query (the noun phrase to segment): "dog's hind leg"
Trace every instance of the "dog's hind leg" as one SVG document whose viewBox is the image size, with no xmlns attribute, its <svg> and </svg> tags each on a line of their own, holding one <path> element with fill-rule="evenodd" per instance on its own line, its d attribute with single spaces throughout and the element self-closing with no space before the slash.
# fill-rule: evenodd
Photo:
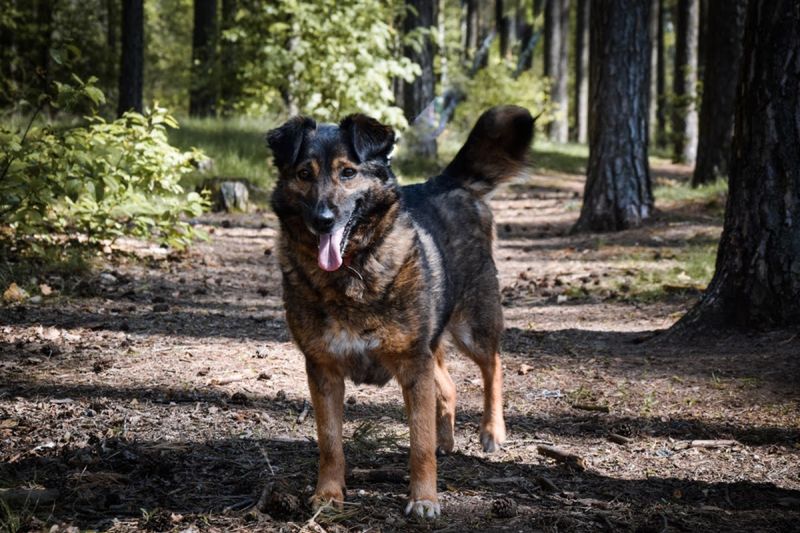
<svg viewBox="0 0 800 533">
<path fill-rule="evenodd" d="M 481 423 L 480 440 L 485 452 L 493 452 L 499 450 L 506 437 L 506 432 L 503 411 L 502 382 L 502 368 L 498 351 L 500 336 L 502 332 L 502 311 L 498 302 L 496 307 L 483 303 L 482 307 L 474 312 L 455 313 L 448 327 L 450 333 L 456 346 L 479 366 L 482 375 L 484 388 L 483 416 Z"/>
<path fill-rule="evenodd" d="M 436 409 L 437 447 L 439 451 L 446 453 L 452 452 L 454 445 L 454 430 L 456 399 L 456 389 L 447 369 L 443 348 L 440 344 L 435 353 L 436 363 L 434 373 L 436 388 Z"/>
</svg>

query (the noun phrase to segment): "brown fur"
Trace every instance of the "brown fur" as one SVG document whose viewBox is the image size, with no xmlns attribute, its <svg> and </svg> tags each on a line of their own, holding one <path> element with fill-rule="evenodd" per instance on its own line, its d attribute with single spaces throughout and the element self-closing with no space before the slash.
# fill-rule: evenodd
<svg viewBox="0 0 800 533">
<path fill-rule="evenodd" d="M 445 364 L 442 337 L 447 330 L 460 350 L 478 364 L 484 381 L 484 413 L 481 425 L 481 441 L 486 451 L 496 451 L 505 438 L 502 404 L 502 372 L 498 351 L 503 326 L 498 283 L 491 253 L 492 215 L 482 196 L 520 170 L 530 142 L 533 122 L 526 110 L 510 106 L 492 109 L 481 117 L 461 152 L 442 174 L 421 185 L 399 188 L 386 159 L 394 138 L 392 130 L 363 115 L 348 116 L 339 126 L 317 126 L 311 119 L 296 118 L 270 133 L 269 141 L 282 175 L 273 195 L 273 206 L 281 222 L 279 257 L 283 274 L 286 317 L 292 335 L 305 356 L 309 385 L 316 419 L 320 452 L 319 475 L 314 502 L 344 500 L 344 457 L 342 446 L 344 379 L 381 385 L 394 377 L 402 388 L 410 430 L 411 503 L 407 509 L 431 516 L 438 514 L 435 447 L 447 453 L 453 449 L 456 391 Z M 343 266 L 331 272 L 318 267 L 315 213 L 330 207 L 340 227 L 351 228 L 342 246 Z M 345 169 L 356 169 L 356 175 L 344 175 Z"/>
</svg>

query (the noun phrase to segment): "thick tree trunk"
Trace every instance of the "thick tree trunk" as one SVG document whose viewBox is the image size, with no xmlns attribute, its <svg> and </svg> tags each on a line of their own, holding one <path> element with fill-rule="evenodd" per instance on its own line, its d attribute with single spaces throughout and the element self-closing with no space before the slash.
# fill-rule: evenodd
<svg viewBox="0 0 800 533">
<path fill-rule="evenodd" d="M 40 91 L 48 94 L 52 80 L 52 76 L 50 66 L 50 51 L 52 47 L 53 25 L 54 5 L 52 0 L 38 0 L 37 5 L 37 31 L 40 40 L 38 44 L 37 56 L 37 74 L 39 78 Z"/>
<path fill-rule="evenodd" d="M 699 24 L 699 0 L 677 0 L 677 17 L 675 62 L 673 90 L 675 97 L 673 113 L 673 157 L 675 161 L 687 164 L 694 164 L 697 150 L 698 126 L 698 118 L 696 104 L 698 28 Z"/>
<path fill-rule="evenodd" d="M 697 61 L 697 80 L 704 80 L 705 73 L 706 57 L 707 53 L 706 49 L 709 36 L 708 29 L 709 31 L 709 0 L 699 0 L 698 28 Z M 714 28 L 716 32 L 717 24 L 715 20 Z"/>
<path fill-rule="evenodd" d="M 222 0 L 221 7 L 221 19 L 220 28 L 221 32 L 220 45 L 220 89 L 221 111 L 224 116 L 230 116 L 233 112 L 233 105 L 238 94 L 236 48 L 235 42 L 229 39 L 224 38 L 223 32 L 233 29 L 236 23 L 235 19 L 237 8 L 237 0 Z"/>
<path fill-rule="evenodd" d="M 586 143 L 588 139 L 588 102 L 589 84 L 588 80 L 589 60 L 589 50 L 590 0 L 577 0 L 575 40 L 575 110 L 574 114 L 575 126 L 575 140 L 580 143 Z"/>
<path fill-rule="evenodd" d="M 524 8 L 525 3 L 521 1 L 517 3 L 516 16 L 516 32 L 519 43 L 519 56 L 517 60 L 517 68 L 515 73 L 517 76 L 526 70 L 529 70 L 532 66 L 532 53 L 527 53 L 527 49 L 533 36 L 533 24 L 529 22 Z"/>
<path fill-rule="evenodd" d="M 551 140 L 564 143 L 568 141 L 568 99 L 567 88 L 568 68 L 567 64 L 568 52 L 567 40 L 568 38 L 569 0 L 547 0 L 545 4 L 545 75 L 551 79 L 551 101 L 556 108 L 554 120 L 548 125 L 548 135 Z"/>
<path fill-rule="evenodd" d="M 590 80 L 590 112 L 592 119 L 590 130 L 590 152 L 582 211 L 574 231 L 614 231 L 636 226 L 651 215 L 653 203 L 648 165 L 647 103 L 648 99 L 650 50 L 649 29 L 650 1 L 608 0 L 594 0 L 591 11 Z"/>
<path fill-rule="evenodd" d="M 192 46 L 192 60 L 189 112 L 191 116 L 214 116 L 218 95 L 219 79 L 216 66 L 217 60 L 217 0 L 194 0 L 194 22 Z"/>
<path fill-rule="evenodd" d="M 735 109 L 736 85 L 733 80 L 739 80 L 739 69 L 742 51 L 742 38 L 747 0 L 710 0 L 708 17 L 714 21 L 714 32 L 708 34 L 706 68 L 703 86 L 703 95 L 700 117 L 697 159 L 692 181 L 693 186 L 709 183 L 728 175 Z"/>
<path fill-rule="evenodd" d="M 143 0 L 123 0 L 121 31 L 121 58 L 119 84 L 118 114 L 122 115 L 125 111 L 134 110 L 140 113 L 143 109 L 143 57 L 144 23 Z"/>
<path fill-rule="evenodd" d="M 665 0 L 658 0 L 658 17 L 657 40 L 657 59 L 656 82 L 657 89 L 656 106 L 656 135 L 655 140 L 658 147 L 663 148 L 667 146 L 667 132 L 666 128 L 667 122 L 666 79 L 666 68 L 665 31 L 666 17 Z"/>
<path fill-rule="evenodd" d="M 431 35 L 427 34 L 423 41 L 423 46 L 419 49 L 409 46 L 405 47 L 405 56 L 420 65 L 422 73 L 412 82 L 404 82 L 403 95 L 403 108 L 405 116 L 413 130 L 409 148 L 417 157 L 435 158 L 437 153 L 436 138 L 432 136 L 435 125 L 431 129 L 430 117 L 420 116 L 435 97 L 435 75 L 433 70 L 434 56 L 434 44 Z M 437 3 L 426 0 L 407 0 L 407 6 L 414 8 L 407 11 L 403 26 L 406 34 L 418 28 L 430 28 L 436 26 L 438 17 L 437 10 Z"/>
<path fill-rule="evenodd" d="M 676 328 L 732 325 L 752 328 L 792 325 L 800 325 L 800 149 L 800 8 L 796 0 L 750 0 L 747 9 L 742 71 L 737 92 L 735 126 L 729 195 L 714 277 L 701 302 L 680 321 Z"/>
</svg>

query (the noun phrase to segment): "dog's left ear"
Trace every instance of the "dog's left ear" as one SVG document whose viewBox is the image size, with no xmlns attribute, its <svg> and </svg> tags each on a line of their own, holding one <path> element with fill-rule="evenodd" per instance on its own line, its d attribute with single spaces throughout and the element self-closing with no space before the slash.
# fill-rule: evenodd
<svg viewBox="0 0 800 533">
<path fill-rule="evenodd" d="M 364 114 L 353 114 L 344 118 L 339 126 L 344 136 L 349 142 L 360 162 L 375 160 L 387 161 L 395 142 L 395 133 L 393 129 Z"/>
<path fill-rule="evenodd" d="M 273 154 L 276 166 L 280 169 L 295 164 L 297 160 L 304 139 L 307 132 L 316 129 L 316 122 L 310 118 L 301 116 L 297 116 L 292 118 L 281 126 L 268 132 L 267 135 L 267 143 Z"/>
</svg>

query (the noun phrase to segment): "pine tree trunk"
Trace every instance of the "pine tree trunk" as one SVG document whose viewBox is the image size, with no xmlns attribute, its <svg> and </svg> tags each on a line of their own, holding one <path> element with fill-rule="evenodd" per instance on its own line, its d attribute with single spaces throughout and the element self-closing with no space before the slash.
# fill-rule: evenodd
<svg viewBox="0 0 800 533">
<path fill-rule="evenodd" d="M 677 0 L 677 18 L 675 58 L 673 85 L 673 90 L 675 97 L 673 113 L 673 157 L 676 162 L 688 164 L 694 164 L 696 156 L 698 137 L 698 119 L 696 107 L 697 61 L 698 30 L 699 22 L 699 0 Z"/>
<path fill-rule="evenodd" d="M 423 40 L 423 46 L 419 49 L 409 46 L 405 47 L 405 56 L 421 66 L 421 74 L 411 82 L 403 82 L 403 108 L 406 119 L 413 126 L 414 134 L 409 147 L 417 157 L 430 158 L 435 158 L 437 153 L 436 138 L 432 137 L 429 125 L 429 117 L 419 116 L 433 100 L 435 96 L 435 75 L 433 70 L 434 56 L 434 45 L 431 35 L 427 34 Z M 437 3 L 426 0 L 407 0 L 407 6 L 414 8 L 407 11 L 404 21 L 404 32 L 407 34 L 419 28 L 429 28 L 437 25 Z"/>
<path fill-rule="evenodd" d="M 519 1 L 517 5 L 516 14 L 516 32 L 519 43 L 519 52 L 520 58 L 517 59 L 517 75 L 526 70 L 529 70 L 532 66 L 532 53 L 528 54 L 523 60 L 521 66 L 519 63 L 521 57 L 525 52 L 533 35 L 533 25 L 529 23 L 525 11 L 525 2 Z"/>
<path fill-rule="evenodd" d="M 591 11 L 590 80 L 590 151 L 583 205 L 575 231 L 615 231 L 639 225 L 651 215 L 653 203 L 648 166 L 647 106 L 649 87 L 650 42 L 649 37 L 649 1 L 609 0 L 594 0 Z"/>
<path fill-rule="evenodd" d="M 511 23 L 510 18 L 506 15 L 503 0 L 495 0 L 495 25 L 497 33 L 499 37 L 499 53 L 501 60 L 507 59 L 510 49 Z"/>
<path fill-rule="evenodd" d="M 139 112 L 143 111 L 143 51 L 144 23 L 143 0 L 123 0 L 121 31 L 121 59 L 119 85 L 118 113 L 120 117 L 124 112 L 131 110 Z"/>
<path fill-rule="evenodd" d="M 478 18 L 478 0 L 466 0 L 465 42 L 464 51 L 464 60 L 466 61 L 472 58 L 479 45 L 478 30 L 479 23 Z"/>
<path fill-rule="evenodd" d="M 575 140 L 580 143 L 586 143 L 588 138 L 588 99 L 589 39 L 589 32 L 590 0 L 577 0 L 575 42 L 575 110 L 574 114 L 575 126 Z"/>
<path fill-rule="evenodd" d="M 563 143 L 568 141 L 568 100 L 567 87 L 568 69 L 567 65 L 568 51 L 567 41 L 568 37 L 569 0 L 547 0 L 545 4 L 545 75 L 551 79 L 551 102 L 556 108 L 554 119 L 548 126 L 548 135 L 551 140 Z"/>
<path fill-rule="evenodd" d="M 648 130 L 650 139 L 655 139 L 657 135 L 658 84 L 657 74 L 658 66 L 658 42 L 659 6 L 660 0 L 650 0 L 650 25 L 649 27 L 651 43 L 650 74 L 650 88 L 648 106 L 649 111 L 648 116 Z"/>
<path fill-rule="evenodd" d="M 714 32 L 708 34 L 706 68 L 703 86 L 703 96 L 700 116 L 698 149 L 696 165 L 692 180 L 693 186 L 709 183 L 728 175 L 735 109 L 736 85 L 733 80 L 738 80 L 742 52 L 744 21 L 747 4 L 747 0 L 710 0 L 708 17 L 714 21 Z"/>
<path fill-rule="evenodd" d="M 107 97 L 111 95 L 116 88 L 118 80 L 118 75 L 117 70 L 118 64 L 117 60 L 119 51 L 118 32 L 120 23 L 119 10 L 119 0 L 106 0 L 106 42 L 108 57 L 106 64 L 106 93 Z"/>
<path fill-rule="evenodd" d="M 190 116 L 214 116 L 218 95 L 219 79 L 216 66 L 217 60 L 217 4 L 216 0 L 194 0 L 194 22 L 192 46 L 192 55 L 191 84 L 189 110 Z"/>
<path fill-rule="evenodd" d="M 49 93 L 52 80 L 52 75 L 50 67 L 50 51 L 52 47 L 53 25 L 53 12 L 55 7 L 52 0 L 38 0 L 37 5 L 37 30 L 39 39 L 37 54 L 37 68 L 41 93 Z"/>
<path fill-rule="evenodd" d="M 235 18 L 237 10 L 237 0 L 222 0 L 221 6 L 220 41 L 220 89 L 221 111 L 223 116 L 230 116 L 233 112 L 233 105 L 238 93 L 236 52 L 236 44 L 229 39 L 223 38 L 222 33 L 234 28 L 236 23 Z"/>
<path fill-rule="evenodd" d="M 698 0 L 699 4 L 698 26 L 697 63 L 697 79 L 701 81 L 704 80 L 707 53 L 706 49 L 709 36 L 708 30 L 709 18 L 708 19 L 709 0 Z M 714 26 L 715 32 L 717 27 L 717 21 L 715 21 Z"/>
<path fill-rule="evenodd" d="M 665 0 L 658 0 L 657 58 L 656 83 L 657 87 L 656 110 L 656 135 L 655 140 L 658 147 L 663 148 L 667 146 L 667 132 L 666 128 L 667 122 L 666 81 L 666 69 L 665 30 L 666 19 Z"/>
<path fill-rule="evenodd" d="M 737 89 L 736 111 L 729 195 L 714 277 L 701 302 L 680 321 L 675 329 L 733 325 L 753 328 L 792 325 L 800 325 L 800 149 L 800 6 L 796 0 L 750 0 L 747 9 L 741 78 Z"/>
</svg>

